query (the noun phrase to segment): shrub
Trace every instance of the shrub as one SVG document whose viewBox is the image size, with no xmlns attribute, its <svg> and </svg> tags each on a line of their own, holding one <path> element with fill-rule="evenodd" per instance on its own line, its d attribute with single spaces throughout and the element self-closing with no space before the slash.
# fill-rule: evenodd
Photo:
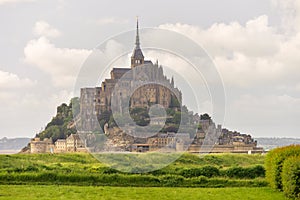
<svg viewBox="0 0 300 200">
<path fill-rule="evenodd" d="M 152 171 L 147 174 L 150 174 L 155 176 L 162 175 L 172 174 L 176 173 L 172 170 L 167 168 L 163 168 L 161 169 L 157 169 L 159 170 Z"/>
<path fill-rule="evenodd" d="M 218 176 L 219 174 L 219 169 L 213 166 L 203 166 L 205 167 L 197 168 L 193 168 L 185 169 L 181 170 L 180 175 L 181 175 L 187 178 L 202 176 L 209 177 L 209 178 L 214 176 Z"/>
<path fill-rule="evenodd" d="M 220 174 L 219 169 L 213 166 L 205 166 L 201 168 L 203 169 L 202 170 L 204 174 L 204 176 L 211 178 L 210 177 L 218 176 Z"/>
<path fill-rule="evenodd" d="M 265 170 L 264 166 L 260 165 L 258 165 L 248 168 L 250 176 L 253 178 L 261 177 L 265 177 Z"/>
<path fill-rule="evenodd" d="M 249 178 L 251 179 L 259 177 L 264 177 L 265 175 L 265 170 L 263 166 L 259 165 L 256 166 L 244 168 L 242 167 L 234 167 L 227 169 L 224 172 L 223 170 L 223 175 L 228 177 L 231 178 L 240 178 L 242 179 Z"/>
<path fill-rule="evenodd" d="M 230 178 L 246 178 L 247 175 L 248 177 L 248 175 L 244 168 L 240 167 L 232 167 L 230 168 L 224 171 L 226 172 L 224 173 L 225 175 L 226 176 Z"/>
<path fill-rule="evenodd" d="M 49 182 L 54 181 L 56 180 L 58 175 L 56 173 L 44 172 L 46 173 L 42 173 L 38 175 L 38 179 L 42 181 L 45 181 Z"/>
<path fill-rule="evenodd" d="M 299 155 L 300 157 L 300 145 L 290 145 L 292 146 L 288 146 L 274 149 L 267 154 L 265 163 L 266 173 L 266 179 L 269 183 L 272 188 L 282 190 L 282 181 L 281 177 L 282 169 L 283 162 L 289 157 L 291 156 L 295 156 Z"/>
<path fill-rule="evenodd" d="M 290 157 L 284 161 L 282 169 L 282 182 L 283 190 L 286 195 L 287 196 L 291 198 L 299 198 L 300 200 L 300 156 L 292 156 L 294 157 Z"/>
<path fill-rule="evenodd" d="M 200 177 L 192 178 L 192 182 L 195 184 L 203 184 L 201 185 L 206 184 L 210 181 L 209 180 L 207 177 L 203 176 L 198 176 Z"/>
<path fill-rule="evenodd" d="M 160 177 L 160 184 L 161 182 L 162 186 L 166 186 L 171 187 L 181 186 L 184 181 L 184 177 L 176 175 L 165 175 Z"/>
<path fill-rule="evenodd" d="M 119 171 L 115 169 L 108 167 L 104 167 L 102 173 L 105 174 L 115 174 L 119 173 Z"/>
<path fill-rule="evenodd" d="M 38 172 L 39 170 L 37 167 L 33 166 L 29 165 L 31 166 L 29 166 L 23 171 L 32 172 Z"/>
</svg>

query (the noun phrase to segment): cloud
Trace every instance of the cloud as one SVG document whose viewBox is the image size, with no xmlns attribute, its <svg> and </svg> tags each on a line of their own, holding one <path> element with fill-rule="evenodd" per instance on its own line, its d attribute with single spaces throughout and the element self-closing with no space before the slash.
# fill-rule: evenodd
<svg viewBox="0 0 300 200">
<path fill-rule="evenodd" d="M 25 98 L 22 95 L 31 90 L 34 89 L 37 84 L 37 81 L 33 81 L 28 78 L 22 78 L 20 77 L 16 74 L 0 70 L 0 100 L 2 109 L 9 109 L 20 104 L 20 102 Z"/>
<path fill-rule="evenodd" d="M 175 31 L 187 36 L 199 44 L 208 52 L 219 71 L 224 81 L 227 95 L 227 103 L 225 123 L 225 127 L 243 132 L 247 132 L 257 136 L 289 136 L 299 137 L 298 128 L 298 120 L 300 116 L 300 98 L 299 94 L 300 88 L 299 69 L 300 57 L 300 0 L 288 0 L 286 1 L 274 0 L 280 10 L 282 19 L 282 24 L 272 25 L 269 22 L 268 16 L 264 15 L 249 20 L 244 25 L 238 22 L 224 23 L 216 23 L 205 29 L 198 26 L 178 23 L 176 24 L 165 24 L 158 26 L 161 28 Z"/>
<path fill-rule="evenodd" d="M 6 114 L 0 116 L 2 136 L 13 137 L 18 137 L 23 136 L 32 137 L 42 129 L 56 113 L 56 106 L 61 105 L 63 102 L 68 103 L 73 94 L 68 91 L 64 90 L 56 90 L 51 92 L 43 87 L 37 87 L 34 89 L 28 89 L 24 90 L 20 89 L 15 92 L 8 91 L 4 92 L 0 89 L 0 104 L 1 102 L 0 112 Z M 18 124 L 16 127 L 16 123 Z"/>
<path fill-rule="evenodd" d="M 45 37 L 40 37 L 40 38 L 29 41 L 24 49 L 25 61 L 27 63 L 33 65 L 44 72 L 50 75 L 54 86 L 58 87 L 67 88 L 73 86 L 81 65 L 91 52 L 91 51 L 83 49 L 58 48 L 53 44 Z"/>
<path fill-rule="evenodd" d="M 233 22 L 229 24 L 218 23 L 214 24 L 208 29 L 203 29 L 199 27 L 185 24 L 166 24 L 159 26 L 162 28 L 172 30 L 186 35 L 204 47 L 212 58 L 221 74 L 227 86 L 243 87 L 256 87 L 262 84 L 273 84 L 282 83 L 291 85 L 299 82 L 298 77 L 300 70 L 298 66 L 300 62 L 300 47 L 300 32 L 293 35 L 288 35 L 279 32 L 277 28 L 269 25 L 267 16 L 264 15 L 251 20 L 249 20 L 244 26 L 237 22 Z"/>
<path fill-rule="evenodd" d="M 62 34 L 59 30 L 52 26 L 48 23 L 44 21 L 37 21 L 34 26 L 33 31 L 39 38 L 30 40 L 27 44 L 24 49 L 24 61 L 28 64 L 32 65 L 49 75 L 50 75 L 52 82 L 55 87 L 66 88 L 70 88 L 75 82 L 76 77 L 79 71 L 81 65 L 91 52 L 91 51 L 84 49 L 60 48 L 56 47 L 49 39 L 61 36 Z"/>
<path fill-rule="evenodd" d="M 31 87 L 35 85 L 36 83 L 36 81 L 33 81 L 27 78 L 21 78 L 17 75 L 9 72 L 1 71 L 0 72 L 0 88 L 1 90 L 8 89 L 18 89 Z"/>
<path fill-rule="evenodd" d="M 0 5 L 2 5 L 12 3 L 16 3 L 29 2 L 33 2 L 38 0 L 0 0 Z"/>
<path fill-rule="evenodd" d="M 33 33 L 38 36 L 43 36 L 47 37 L 54 38 L 61 36 L 61 32 L 50 25 L 47 22 L 43 21 L 38 21 L 37 23 L 36 21 L 33 31 Z"/>
<path fill-rule="evenodd" d="M 281 18 L 281 26 L 285 32 L 291 33 L 296 32 L 300 30 L 300 1 L 298 0 L 272 0 L 272 5 L 280 12 Z"/>
<path fill-rule="evenodd" d="M 203 29 L 197 26 L 190 25 L 177 23 L 178 24 L 165 24 L 158 27 L 175 31 L 176 31 L 185 35 L 191 38 L 197 42 L 201 45 L 213 56 L 225 56 L 230 57 L 234 51 L 240 52 L 250 57 L 261 56 L 269 56 L 273 54 L 277 51 L 279 47 L 278 40 L 280 39 L 280 35 L 277 35 L 272 27 L 268 26 L 268 17 L 264 15 L 248 21 L 244 26 L 237 22 L 231 22 L 230 24 L 218 23 L 213 24 L 209 29 Z"/>
</svg>

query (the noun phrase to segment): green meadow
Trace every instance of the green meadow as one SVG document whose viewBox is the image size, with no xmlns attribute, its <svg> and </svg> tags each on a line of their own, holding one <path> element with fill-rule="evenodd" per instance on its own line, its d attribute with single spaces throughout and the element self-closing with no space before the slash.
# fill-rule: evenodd
<svg viewBox="0 0 300 200">
<path fill-rule="evenodd" d="M 220 154 L 198 155 L 184 154 L 175 161 L 161 169 L 144 173 L 140 173 L 139 169 L 145 167 L 145 163 L 151 167 L 151 162 L 149 163 L 148 157 L 143 154 L 133 155 L 144 161 L 133 168 L 131 172 L 122 172 L 108 166 L 100 162 L 89 154 L 80 153 L 78 154 L 28 154 L 0 155 L 0 199 L 63 199 L 137 199 L 212 199 L 216 200 L 221 199 L 259 199 L 284 199 L 283 195 L 270 189 L 265 179 L 265 172 L 264 165 L 265 155 Z M 130 154 L 114 155 L 118 163 L 111 163 L 111 167 L 115 164 L 124 162 L 129 159 L 132 159 Z M 154 155 L 158 162 L 163 158 L 158 155 Z M 169 157 L 178 156 L 170 154 Z"/>
<path fill-rule="evenodd" d="M 260 188 L 180 188 L 158 187 L 160 188 L 152 187 L 104 187 L 82 186 L 60 186 L 52 185 L 48 186 L 42 185 L 43 186 L 37 185 L 34 186 L 30 185 L 0 185 L 0 200 L 25 200 L 23 199 L 37 200 L 60 199 L 60 200 L 79 199 L 116 200 L 122 199 L 123 200 L 130 200 L 134 199 L 145 200 L 153 199 L 166 200 L 196 200 L 243 200 L 241 199 L 254 200 L 260 199 L 267 200 L 284 200 L 285 198 L 283 194 L 278 192 L 274 192 L 272 189 L 264 187 Z"/>
<path fill-rule="evenodd" d="M 161 169 L 145 173 L 140 173 L 144 168 L 153 167 L 145 154 L 131 155 L 133 154 L 113 154 L 116 164 L 126 166 L 126 160 L 133 158 L 139 160 L 133 168 L 126 169 L 126 172 L 117 170 L 99 162 L 99 161 L 89 154 L 18 154 L 14 155 L 0 155 L 0 184 L 42 184 L 46 185 L 57 184 L 61 185 L 100 186 L 160 187 L 258 187 L 262 187 L 267 185 L 264 177 L 265 173 L 263 165 L 264 161 L 264 156 L 258 155 L 235 155 L 231 154 L 215 155 L 207 155 L 203 156 L 187 154 L 182 155 L 179 159 L 167 166 Z M 164 158 L 159 155 L 153 155 L 158 160 Z M 171 154 L 167 157 L 175 156 Z"/>
</svg>

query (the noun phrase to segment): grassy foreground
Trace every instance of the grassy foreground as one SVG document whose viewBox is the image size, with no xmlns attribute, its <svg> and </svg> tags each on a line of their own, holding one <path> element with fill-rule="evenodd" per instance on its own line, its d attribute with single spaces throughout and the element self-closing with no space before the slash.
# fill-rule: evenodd
<svg viewBox="0 0 300 200">
<path fill-rule="evenodd" d="M 284 200 L 285 198 L 282 193 L 276 192 L 269 188 L 191 188 L 152 188 L 148 187 L 144 188 L 136 187 L 103 187 L 81 186 L 57 186 L 53 185 L 49 186 L 44 186 L 4 185 L 0 185 L 0 200 L 4 199 L 7 200 L 21 200 L 25 199 L 36 200 L 59 199 L 61 200 L 78 199 L 95 199 L 99 200 L 103 199 L 108 200 L 115 200 L 124 199 L 122 200 L 137 199 L 142 200 L 157 199 L 164 200 L 175 199 L 193 200 L 197 199 L 202 200 L 245 200 L 243 199 L 252 200 L 262 199 L 265 200 Z"/>
<path fill-rule="evenodd" d="M 264 156 L 258 155 L 240 155 L 236 154 L 208 155 L 203 156 L 187 154 L 183 154 L 181 157 L 174 161 L 170 162 L 170 165 L 158 170 L 146 173 L 139 173 L 140 169 L 147 168 L 151 169 L 158 164 L 162 162 L 162 159 L 172 159 L 178 155 L 174 154 L 168 154 L 164 155 L 158 154 L 115 154 L 111 155 L 105 154 L 105 158 L 111 159 L 112 166 L 118 164 L 128 167 L 126 160 L 131 159 L 136 160 L 134 167 L 129 166 L 129 170 L 134 173 L 126 173 L 115 170 L 100 162 L 89 154 L 36 154 L 22 155 L 0 155 L 0 184 L 17 185 L 68 185 L 87 186 L 152 187 L 204 187 L 208 188 L 233 187 L 265 187 L 267 184 L 264 178 L 264 169 L 262 165 L 264 161 Z"/>
</svg>

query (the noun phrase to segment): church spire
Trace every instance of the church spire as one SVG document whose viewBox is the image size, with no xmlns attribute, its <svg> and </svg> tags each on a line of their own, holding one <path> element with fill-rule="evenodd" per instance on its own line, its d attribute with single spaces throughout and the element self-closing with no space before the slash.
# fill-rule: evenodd
<svg viewBox="0 0 300 200">
<path fill-rule="evenodd" d="M 139 28 L 138 17 L 137 19 L 136 24 L 136 36 L 135 47 L 133 53 L 131 57 L 131 68 L 133 68 L 139 65 L 145 64 L 144 63 L 144 57 L 142 51 L 140 47 Z"/>
<path fill-rule="evenodd" d="M 136 43 L 135 41 L 136 48 L 140 48 L 139 32 L 139 27 L 138 16 L 136 19 Z"/>
</svg>

